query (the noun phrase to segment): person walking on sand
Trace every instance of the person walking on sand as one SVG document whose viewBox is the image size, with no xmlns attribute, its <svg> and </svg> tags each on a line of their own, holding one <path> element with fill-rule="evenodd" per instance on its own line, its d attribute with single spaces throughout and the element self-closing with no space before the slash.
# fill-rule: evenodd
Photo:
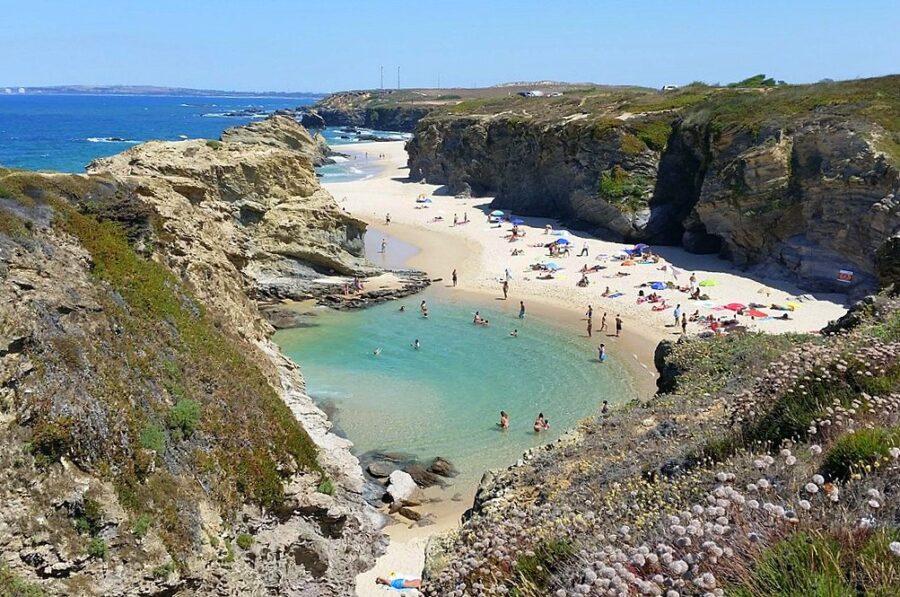
<svg viewBox="0 0 900 597">
<path fill-rule="evenodd" d="M 682 314 L 681 324 L 682 332 L 683 335 L 686 335 L 687 322 L 687 318 L 686 314 Z"/>
<path fill-rule="evenodd" d="M 601 319 L 601 324 L 599 330 L 601 332 L 605 331 L 608 329 L 607 320 L 607 314 L 605 311 Z"/>
<path fill-rule="evenodd" d="M 586 256 L 588 256 L 589 252 L 588 242 L 587 244 L 586 240 L 583 244 L 581 251 L 579 254 L 579 257 Z"/>
<path fill-rule="evenodd" d="M 457 226 L 458 222 L 458 217 L 456 213 L 454 213 L 453 220 L 453 226 Z"/>
<path fill-rule="evenodd" d="M 602 363 L 606 361 L 607 355 L 606 351 L 605 344 L 601 344 L 598 348 L 598 360 Z"/>
<path fill-rule="evenodd" d="M 675 327 L 680 326 L 680 321 L 682 317 L 682 309 L 680 304 L 677 304 L 673 314 L 674 316 L 674 323 Z"/>
<path fill-rule="evenodd" d="M 503 298 L 505 300 L 507 300 L 508 296 L 509 284 L 508 280 L 504 280 L 502 284 Z"/>
<path fill-rule="evenodd" d="M 385 217 L 385 224 L 388 225 L 391 223 L 391 217 L 389 212 L 388 212 Z"/>
<path fill-rule="evenodd" d="M 588 309 L 586 313 L 586 316 L 588 320 L 592 319 L 593 311 L 592 305 L 588 304 Z"/>
<path fill-rule="evenodd" d="M 526 311 L 524 303 L 524 301 L 520 301 L 520 306 L 518 315 L 519 319 L 524 319 L 525 317 Z"/>
<path fill-rule="evenodd" d="M 457 286 L 458 277 L 457 270 L 453 269 L 451 277 L 452 281 L 452 286 L 455 287 Z"/>
<path fill-rule="evenodd" d="M 623 321 L 618 313 L 615 318 L 615 324 L 616 332 L 615 337 L 619 337 L 622 330 L 623 325 Z"/>
<path fill-rule="evenodd" d="M 588 317 L 587 322 L 587 333 L 588 337 L 592 337 L 592 319 Z"/>
</svg>

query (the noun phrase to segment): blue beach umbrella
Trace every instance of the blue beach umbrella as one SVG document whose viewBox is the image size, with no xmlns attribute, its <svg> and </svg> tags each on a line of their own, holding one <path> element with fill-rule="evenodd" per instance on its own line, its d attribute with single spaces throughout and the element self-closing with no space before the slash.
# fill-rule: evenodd
<svg viewBox="0 0 900 597">
<path fill-rule="evenodd" d="M 491 216 L 501 217 L 505 215 L 505 213 L 501 210 L 495 210 L 490 213 Z"/>
<path fill-rule="evenodd" d="M 520 225 L 525 223 L 523 219 L 519 218 L 515 218 L 511 220 L 511 223 L 515 225 Z"/>
<path fill-rule="evenodd" d="M 546 269 L 555 271 L 561 269 L 561 268 L 557 263 L 553 262 L 550 262 L 543 265 Z"/>
<path fill-rule="evenodd" d="M 561 245 L 567 245 L 571 244 L 569 240 L 564 238 L 561 238 L 556 241 L 556 244 Z"/>
</svg>

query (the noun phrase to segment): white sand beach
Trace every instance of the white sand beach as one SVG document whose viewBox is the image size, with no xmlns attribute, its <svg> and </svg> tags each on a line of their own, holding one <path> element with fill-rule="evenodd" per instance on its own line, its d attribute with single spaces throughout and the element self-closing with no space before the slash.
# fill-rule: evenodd
<svg viewBox="0 0 900 597">
<path fill-rule="evenodd" d="M 403 142 L 381 142 L 339 147 L 341 151 L 351 152 L 384 165 L 379 174 L 362 181 L 324 184 L 345 210 L 391 236 L 421 249 L 408 265 L 426 271 L 444 291 L 470 294 L 473 299 L 492 300 L 502 296 L 501 283 L 507 269 L 510 273 L 508 308 L 513 313 L 524 300 L 528 314 L 558 321 L 577 334 L 586 334 L 585 312 L 590 304 L 594 311 L 593 338 L 613 352 L 632 355 L 628 361 L 644 397 L 652 395 L 655 376 L 652 357 L 655 346 L 662 338 L 678 339 L 682 328 L 674 326 L 673 307 L 678 304 L 688 316 L 697 311 L 701 317 L 732 318 L 736 314 L 725 305 L 758 303 L 769 318 L 737 317 L 740 326 L 769 333 L 814 331 L 846 312 L 843 295 L 812 295 L 783 280 L 765 280 L 750 278 L 730 263 L 711 255 L 694 255 L 676 247 L 651 247 L 660 258 L 659 263 L 624 265 L 611 257 L 632 245 L 599 240 L 579 231 L 566 230 L 564 237 L 545 233 L 547 224 L 557 233 L 564 228 L 554 220 L 526 217 L 518 230 L 526 232 L 523 239 L 510 242 L 510 223 L 489 224 L 488 217 L 490 198 L 458 198 L 444 194 L 439 186 L 407 182 L 406 155 Z M 468 494 L 464 502 L 443 505 L 436 526 L 409 529 L 402 522 L 387 528 L 392 538 L 390 549 L 373 570 L 357 577 L 358 595 L 383 595 L 385 590 L 375 587 L 374 576 L 418 574 L 424 560 L 424 548 L 428 535 L 452 527 L 472 497 Z M 709 300 L 689 300 L 688 293 L 672 289 L 660 291 L 670 308 L 654 312 L 652 302 L 637 303 L 639 286 L 649 295 L 651 282 L 671 282 L 686 287 L 692 273 L 698 281 L 712 281 L 700 288 Z M 544 244 L 565 237 L 570 243 L 570 257 L 550 257 Z M 540 279 L 530 264 L 553 261 L 562 268 L 550 279 Z M 577 287 L 583 265 L 604 267 L 588 276 L 588 287 Z M 687 334 L 709 333 L 709 328 L 696 321 L 687 325 Z M 617 313 L 624 322 L 621 338 L 611 337 Z M 447 289 L 454 267 L 458 272 L 458 287 Z M 600 319 L 606 312 L 609 330 L 600 332 Z M 772 303 L 792 308 L 788 311 L 770 309 Z M 601 297 L 607 287 L 617 298 Z M 429 203 L 415 202 L 422 194 L 430 199 Z M 577 257 L 586 244 L 588 257 Z M 467 217 L 469 223 L 453 225 L 455 215 L 460 223 Z M 521 249 L 523 254 L 512 256 L 512 249 Z M 392 223 L 384 224 L 388 212 Z M 779 319 L 786 312 L 790 319 Z"/>
</svg>

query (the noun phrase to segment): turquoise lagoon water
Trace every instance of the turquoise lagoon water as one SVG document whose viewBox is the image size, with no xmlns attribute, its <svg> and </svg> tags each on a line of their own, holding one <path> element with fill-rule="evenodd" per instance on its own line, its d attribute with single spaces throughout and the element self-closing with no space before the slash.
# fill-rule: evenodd
<svg viewBox="0 0 900 597">
<path fill-rule="evenodd" d="M 331 414 L 338 432 L 354 441 L 356 454 L 379 450 L 409 452 L 426 462 L 437 455 L 450 459 L 462 470 L 456 487 L 473 487 L 486 469 L 511 465 L 526 449 L 552 441 L 582 418 L 598 412 L 600 401 L 623 402 L 636 394 L 626 371 L 614 353 L 604 365 L 596 361 L 596 347 L 602 339 L 596 335 L 592 341 L 555 326 L 532 319 L 517 319 L 517 302 L 488 301 L 482 306 L 459 300 L 442 288 L 361 311 L 337 313 L 326 309 L 318 310 L 311 326 L 276 333 L 275 341 L 302 367 L 310 395 Z M 531 424 L 540 411 L 551 423 L 550 431 L 535 435 Z M 510 414 L 511 429 L 504 432 L 497 425 L 500 409 Z M 491 322 L 489 327 L 475 327 L 471 320 L 476 309 Z M 423 297 L 429 303 L 429 319 L 420 317 L 418 306 Z M 422 345 L 418 351 L 411 346 L 417 337 Z M 508 333 L 518 328 L 517 339 Z M 381 347 L 380 356 L 372 352 Z"/>
</svg>

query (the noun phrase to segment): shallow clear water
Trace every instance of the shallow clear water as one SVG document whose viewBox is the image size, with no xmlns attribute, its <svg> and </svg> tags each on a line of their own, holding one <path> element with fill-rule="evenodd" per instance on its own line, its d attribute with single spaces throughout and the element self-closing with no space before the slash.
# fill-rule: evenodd
<svg viewBox="0 0 900 597">
<path fill-rule="evenodd" d="M 486 469 L 511 465 L 526 449 L 549 442 L 587 415 L 596 413 L 601 401 L 622 402 L 634 396 L 633 386 L 615 354 L 602 365 L 596 359 L 597 336 L 593 343 L 566 330 L 531 319 L 517 319 L 517 302 L 487 301 L 483 307 L 456 300 L 440 289 L 361 311 L 338 313 L 320 309 L 312 327 L 280 331 L 274 339 L 301 366 L 312 397 L 332 414 L 338 430 L 354 442 L 356 454 L 380 450 L 411 452 L 424 461 L 436 456 L 448 458 L 462 470 L 458 483 L 471 487 Z M 550 431 L 535 435 L 532 424 L 539 411 L 552 423 Z M 500 410 L 508 411 L 512 427 L 504 433 L 497 425 Z M 475 308 L 491 322 L 489 327 L 475 327 L 472 322 Z M 429 303 L 429 319 L 420 317 L 418 305 L 424 297 Z M 417 337 L 422 345 L 418 351 L 411 346 Z M 508 335 L 515 328 L 520 332 L 516 339 Z M 377 347 L 383 350 L 377 357 L 372 353 Z M 399 305 L 406 305 L 406 312 L 398 312 Z"/>
</svg>

